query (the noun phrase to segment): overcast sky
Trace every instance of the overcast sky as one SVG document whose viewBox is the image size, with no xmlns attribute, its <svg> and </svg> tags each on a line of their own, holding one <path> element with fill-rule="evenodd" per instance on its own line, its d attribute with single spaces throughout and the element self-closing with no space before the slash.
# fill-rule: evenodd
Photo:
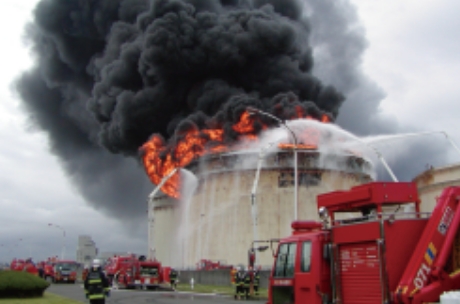
<svg viewBox="0 0 460 304">
<path fill-rule="evenodd" d="M 25 22 L 30 20 L 36 0 L 1 1 L 0 36 L 3 40 L 0 59 L 0 160 L 1 166 L 0 179 L 0 260 L 8 261 L 14 256 L 25 257 L 31 254 L 36 260 L 61 253 L 65 241 L 66 257 L 75 258 L 78 235 L 91 235 L 101 251 L 128 251 L 146 253 L 147 220 L 127 225 L 86 202 L 63 171 L 58 159 L 50 153 L 46 135 L 33 129 L 15 94 L 11 89 L 11 83 L 23 71 L 31 68 L 32 61 L 22 39 Z M 460 21 L 457 15 L 460 10 L 460 2 L 455 0 L 386 0 L 350 0 L 356 7 L 357 17 L 368 41 L 361 67 L 381 96 L 378 115 L 389 123 L 401 125 L 401 129 L 412 131 L 446 131 L 456 143 L 460 143 L 457 115 L 460 87 L 457 83 L 460 78 L 460 43 L 459 35 Z M 47 225 L 50 223 L 62 227 L 66 233 L 65 239 L 59 227 Z M 145 201 L 138 201 L 131 204 L 145 204 Z M 458 156 L 453 153 L 452 159 Z M 424 165 L 420 164 L 420 172 Z"/>
</svg>

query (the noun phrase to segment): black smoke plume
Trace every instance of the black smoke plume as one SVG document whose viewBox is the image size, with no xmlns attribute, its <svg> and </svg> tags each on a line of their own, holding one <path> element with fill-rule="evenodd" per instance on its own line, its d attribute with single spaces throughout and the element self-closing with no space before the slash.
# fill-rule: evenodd
<svg viewBox="0 0 460 304">
<path fill-rule="evenodd" d="M 271 1 L 160 0 L 156 1 L 138 0 L 42 0 L 34 10 L 34 22 L 27 27 L 27 37 L 36 60 L 36 67 L 21 76 L 16 84 L 24 105 L 34 125 L 48 134 L 52 152 L 58 156 L 68 175 L 88 201 L 116 216 L 132 217 L 145 207 L 144 202 L 149 191 L 153 189 L 138 161 L 139 148 L 153 134 L 159 134 L 170 140 L 178 126 L 191 123 L 203 127 L 212 123 L 224 126 L 235 121 L 247 105 L 251 105 L 272 112 L 282 118 L 290 117 L 296 105 L 315 116 L 325 113 L 331 118 L 336 117 L 344 97 L 332 87 L 324 85 L 312 73 L 314 63 L 309 38 L 311 26 L 303 13 L 304 2 L 295 0 Z M 231 133 L 227 139 L 234 140 Z"/>
<path fill-rule="evenodd" d="M 235 122 L 247 106 L 253 106 L 272 113 L 283 119 L 291 117 L 295 106 L 316 117 L 326 114 L 357 134 L 392 132 L 397 127 L 378 117 L 378 106 L 384 93 L 361 73 L 360 61 L 366 45 L 363 33 L 358 26 L 354 10 L 348 1 L 324 0 L 91 0 L 41 0 L 35 9 L 33 22 L 27 28 L 27 38 L 36 62 L 34 68 L 21 76 L 16 85 L 24 106 L 36 128 L 47 132 L 52 152 L 58 156 L 66 172 L 88 202 L 114 216 L 130 218 L 144 214 L 146 197 L 153 188 L 145 174 L 138 158 L 139 148 L 153 134 L 159 134 L 171 142 L 177 129 L 187 125 L 194 125 L 200 128 L 216 124 L 225 128 Z M 315 75 L 339 89 L 323 84 Z M 346 96 L 344 115 L 339 113 Z M 236 140 L 229 131 L 226 140 Z"/>
</svg>

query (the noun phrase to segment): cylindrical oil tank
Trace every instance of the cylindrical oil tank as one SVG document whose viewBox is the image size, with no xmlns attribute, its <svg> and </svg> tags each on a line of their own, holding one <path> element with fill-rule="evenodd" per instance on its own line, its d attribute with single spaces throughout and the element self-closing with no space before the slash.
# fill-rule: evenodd
<svg viewBox="0 0 460 304">
<path fill-rule="evenodd" d="M 436 203 L 437 197 L 440 195 L 444 188 L 451 186 L 460 186 L 460 163 L 437 168 L 430 166 L 423 172 L 415 177 L 413 180 L 417 185 L 418 190 L 421 201 L 421 212 L 432 212 Z"/>
<path fill-rule="evenodd" d="M 361 157 L 350 154 L 327 154 L 309 150 L 299 150 L 297 154 L 298 170 L 297 205 L 294 198 L 294 154 L 292 150 L 281 150 L 267 155 L 259 162 L 260 154 L 254 151 L 208 155 L 190 164 L 187 168 L 195 175 L 197 185 L 191 196 L 180 201 L 161 195 L 152 200 L 149 212 L 153 212 L 153 223 L 149 229 L 149 247 L 155 249 L 155 257 L 166 265 L 186 268 L 195 267 L 198 262 L 203 259 L 220 262 L 227 265 L 248 264 L 248 249 L 269 245 L 268 241 L 286 236 L 291 232 L 291 224 L 297 211 L 297 218 L 303 220 L 318 220 L 316 201 L 317 194 L 343 189 L 348 189 L 356 185 L 372 181 L 372 168 L 370 163 Z M 256 252 L 256 264 L 267 266 L 272 264 L 273 258 L 269 247 L 265 252 Z M 259 170 L 260 176 L 256 180 L 256 175 Z"/>
</svg>

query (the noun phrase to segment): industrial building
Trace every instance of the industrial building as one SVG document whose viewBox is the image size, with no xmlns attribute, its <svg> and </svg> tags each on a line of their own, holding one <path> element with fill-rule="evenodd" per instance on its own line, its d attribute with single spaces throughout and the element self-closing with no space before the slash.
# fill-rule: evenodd
<svg viewBox="0 0 460 304">
<path fill-rule="evenodd" d="M 421 212 L 431 212 L 436 204 L 437 198 L 441 193 L 444 188 L 451 186 L 460 186 L 460 164 L 458 163 L 446 166 L 438 167 L 437 168 L 429 166 L 425 171 L 415 177 L 413 180 L 417 185 L 418 190 L 421 203 Z"/>
<path fill-rule="evenodd" d="M 78 241 L 76 257 L 76 261 L 81 264 L 86 266 L 90 265 L 93 260 L 98 254 L 98 248 L 97 248 L 95 243 L 92 239 L 91 236 L 85 235 L 81 235 L 78 237 Z"/>
</svg>

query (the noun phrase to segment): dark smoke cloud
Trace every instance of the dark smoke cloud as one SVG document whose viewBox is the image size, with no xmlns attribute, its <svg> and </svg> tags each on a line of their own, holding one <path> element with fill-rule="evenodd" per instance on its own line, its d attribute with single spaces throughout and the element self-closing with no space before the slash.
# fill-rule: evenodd
<svg viewBox="0 0 460 304">
<path fill-rule="evenodd" d="M 360 63 L 366 44 L 363 31 L 359 29 L 354 11 L 347 1 L 317 0 L 93 0 L 41 0 L 35 10 L 35 20 L 27 29 L 27 37 L 36 58 L 36 66 L 15 82 L 23 104 L 36 128 L 47 132 L 52 152 L 57 155 L 70 178 L 89 203 L 115 216 L 126 218 L 144 215 L 146 194 L 153 189 L 138 160 L 139 147 L 154 134 L 159 134 L 173 144 L 175 136 L 188 127 L 223 127 L 228 141 L 237 139 L 230 127 L 249 104 L 284 118 L 292 117 L 296 105 L 317 118 L 326 113 L 347 129 L 358 134 L 395 131 L 398 127 L 391 127 L 378 116 L 378 105 L 384 94 L 362 74 Z M 335 86 L 325 85 L 320 79 Z"/>
<path fill-rule="evenodd" d="M 101 143 L 110 150 L 117 153 L 134 154 L 152 133 L 158 133 L 170 138 L 178 124 L 193 114 L 199 112 L 218 119 L 223 117 L 220 112 L 232 101 L 230 97 L 237 93 L 248 95 L 247 101 L 256 99 L 258 107 L 269 109 L 273 97 L 279 93 L 294 92 L 301 101 L 313 101 L 323 110 L 335 115 L 344 97 L 332 88 L 325 86 L 311 74 L 313 61 L 307 39 L 309 28 L 307 22 L 300 17 L 300 2 L 294 1 L 261 1 L 245 2 L 241 5 L 233 6 L 234 2 L 220 3 L 216 1 L 154 1 L 148 11 L 140 15 L 135 24 L 119 22 L 112 26 L 104 53 L 97 55 L 88 68 L 94 76 L 95 82 L 89 105 L 101 125 L 100 136 Z"/>
<path fill-rule="evenodd" d="M 152 188 L 138 160 L 138 149 L 153 134 L 159 134 L 173 143 L 173 136 L 189 125 L 201 127 L 219 126 L 227 130 L 227 140 L 237 139 L 230 127 L 249 104 L 274 113 L 282 118 L 292 115 L 295 104 L 317 117 L 326 112 L 332 118 L 336 116 L 344 96 L 312 75 L 313 59 L 308 40 L 311 28 L 302 11 L 302 1 L 173 0 L 168 1 L 126 0 L 102 0 L 80 1 L 42 0 L 35 9 L 33 22 L 27 29 L 27 37 L 36 60 L 36 66 L 17 81 L 16 87 L 35 127 L 48 133 L 51 151 L 58 156 L 65 170 L 81 193 L 91 204 L 116 216 L 128 218 L 142 213 L 146 196 Z"/>
</svg>

